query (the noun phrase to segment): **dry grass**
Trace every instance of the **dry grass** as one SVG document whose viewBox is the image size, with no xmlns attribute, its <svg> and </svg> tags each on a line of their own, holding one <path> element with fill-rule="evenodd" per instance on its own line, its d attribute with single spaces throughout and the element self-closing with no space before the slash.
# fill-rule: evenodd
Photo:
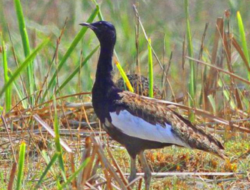
<svg viewBox="0 0 250 190">
<path fill-rule="evenodd" d="M 146 151 L 146 156 L 153 172 L 152 189 L 250 189 L 250 169 L 249 113 L 250 109 L 249 98 L 249 76 L 250 70 L 248 58 L 240 35 L 228 12 L 223 16 L 210 24 L 202 23 L 205 27 L 202 37 L 196 34 L 202 34 L 200 22 L 192 30 L 194 57 L 187 53 L 187 40 L 180 31 L 186 32 L 183 25 L 185 18 L 177 1 L 172 3 L 164 1 L 156 5 L 154 1 L 143 4 L 136 13 L 136 20 L 134 26 L 131 22 L 134 14 L 128 14 L 126 9 L 115 8 L 128 6 L 127 1 L 118 1 L 125 3 L 104 4 L 101 8 L 111 11 L 113 18 L 108 14 L 104 16 L 116 24 L 118 33 L 119 41 L 116 47 L 122 61 L 126 62 L 125 69 L 133 73 L 145 73 L 147 67 L 143 63 L 146 59 L 146 53 L 142 47 L 146 46 L 149 33 L 152 38 L 152 48 L 155 63 L 154 67 L 155 81 L 162 84 L 163 97 L 172 100 L 165 105 L 187 117 L 194 114 L 195 118 L 195 124 L 224 141 L 225 150 L 230 159 L 224 160 L 204 152 L 175 147 L 168 147 L 163 149 Z M 23 189 L 37 189 L 36 185 L 41 177 L 45 173 L 40 185 L 40 189 L 58 189 L 68 181 L 70 189 L 143 189 L 144 185 L 140 164 L 138 164 L 138 177 L 134 186 L 128 185 L 127 178 L 130 171 L 129 157 L 126 150 L 107 136 L 101 128 L 92 108 L 90 93 L 80 91 L 89 91 L 92 85 L 95 67 L 84 63 L 86 55 L 90 55 L 90 61 L 96 62 L 96 57 L 92 58 L 91 49 L 97 45 L 92 40 L 91 35 L 84 39 L 84 46 L 70 48 L 72 54 L 67 54 L 70 43 L 76 34 L 74 27 L 76 21 L 69 21 L 65 18 L 64 11 L 58 10 L 57 3 L 48 3 L 40 1 L 41 8 L 37 13 L 33 24 L 34 6 L 24 2 L 25 14 L 29 19 L 27 23 L 29 38 L 33 48 L 49 36 L 44 30 L 51 29 L 51 39 L 49 45 L 41 51 L 35 60 L 36 66 L 34 72 L 36 87 L 37 91 L 32 94 L 28 89 L 27 76 L 24 70 L 16 75 L 21 80 L 13 80 L 13 97 L 6 99 L 0 99 L 4 106 L 0 108 L 1 115 L 0 126 L 0 189 L 14 189 L 17 179 L 20 143 L 25 142 L 26 146 L 24 177 L 22 181 Z M 3 40 L 9 35 L 6 42 L 8 59 L 4 61 L 6 65 L 18 68 L 24 57 L 22 47 L 16 31 L 11 25 L 17 25 L 10 22 L 10 30 L 5 23 L 3 34 Z M 189 60 L 195 64 L 196 74 L 196 90 L 195 97 L 191 97 L 187 82 L 190 76 Z M 75 8 L 70 9 L 71 15 L 84 15 L 87 19 L 94 11 L 93 4 L 82 2 L 86 6 L 84 14 L 77 8 L 79 4 L 74 4 Z M 166 24 L 165 20 L 159 17 L 163 7 L 163 12 L 169 12 L 166 17 L 176 19 L 175 23 Z M 0 8 L 4 9 L 7 21 L 14 11 L 7 11 L 13 5 L 7 4 L 6 10 L 0 4 Z M 197 1 L 191 5 L 203 6 L 207 5 L 205 1 Z M 54 22 L 62 27 L 48 27 L 44 25 Z M 59 136 L 54 129 L 59 126 L 60 144 L 55 141 Z M 215 5 L 209 5 L 203 9 L 207 13 Z M 131 35 L 135 24 L 136 30 L 135 40 Z M 87 159 L 86 165 L 83 170 L 77 170 Z M 49 88 L 47 83 L 55 83 L 55 89 Z M 48 12 L 56 15 L 51 22 Z M 5 72 L 14 71 L 12 67 L 7 68 Z M 56 101 L 51 98 L 56 90 Z M 56 68 L 62 62 L 60 73 Z M 59 120 L 59 125 L 56 124 L 55 114 Z M 29 104 L 31 99 L 35 99 L 34 104 Z M 164 7 L 170 7 L 171 11 L 166 11 Z M 73 94 L 66 97 L 60 94 Z M 3 42 L 0 53 L 3 54 Z M 192 101 L 192 107 L 186 106 Z M 155 13 L 150 11 L 157 7 Z M 213 19 L 209 15 L 204 18 Z M 59 4 L 64 8 L 69 6 Z M 55 157 L 55 162 L 49 166 Z M 58 161 L 62 155 L 62 162 Z M 158 16 L 152 19 L 153 14 Z M 217 12 L 219 7 L 214 7 Z M 66 78 L 71 74 L 72 78 Z M 180 16 L 176 17 L 178 11 Z M 124 14 L 124 18 L 119 17 Z M 58 151 L 61 147 L 63 151 Z M 10 106 L 11 110 L 6 109 Z"/>
<path fill-rule="evenodd" d="M 129 173 L 130 162 L 129 157 L 125 149 L 115 142 L 110 139 L 100 127 L 89 102 L 83 103 L 62 103 L 57 106 L 61 126 L 60 131 L 61 138 L 74 153 L 68 153 L 64 151 L 63 157 L 66 169 L 66 173 L 68 177 L 78 168 L 79 163 L 90 156 L 90 161 L 87 166 L 77 180 L 72 180 L 72 185 L 76 188 L 85 184 L 85 189 L 97 187 L 108 188 L 124 187 L 128 185 L 126 179 Z M 153 172 L 158 172 L 153 175 L 152 187 L 155 189 L 161 189 L 167 187 L 172 187 L 169 189 L 184 189 L 193 187 L 197 189 L 206 188 L 215 189 L 226 188 L 233 189 L 242 185 L 249 186 L 249 179 L 248 172 L 250 161 L 248 154 L 250 148 L 250 144 L 246 137 L 249 136 L 239 132 L 233 132 L 234 136 L 230 135 L 231 131 L 223 130 L 224 137 L 231 137 L 226 139 L 225 147 L 230 159 L 224 161 L 208 153 L 176 147 L 175 146 L 157 150 L 151 150 L 146 152 L 146 156 Z M 17 157 L 18 147 L 21 141 L 25 141 L 27 145 L 24 174 L 26 187 L 33 187 L 35 182 L 40 176 L 47 164 L 44 154 L 46 153 L 48 157 L 52 157 L 55 147 L 53 137 L 41 123 L 35 121 L 32 116 L 39 115 L 41 119 L 51 127 L 53 123 L 54 107 L 49 103 L 31 110 L 24 110 L 17 105 L 9 114 L 2 116 L 7 125 L 1 124 L 1 172 L 3 184 L 7 185 L 10 178 L 11 167 L 15 167 L 13 158 Z M 55 164 L 46 176 L 42 185 L 45 188 L 51 189 L 56 188 L 56 182 L 61 173 Z M 143 187 L 142 177 L 139 177 L 135 187 Z M 217 127 L 222 134 L 222 129 L 227 129 L 223 126 L 219 125 Z M 143 172 L 138 164 L 138 173 Z M 12 130 L 7 126 L 13 126 Z M 7 188 L 2 184 L 2 188 Z"/>
</svg>

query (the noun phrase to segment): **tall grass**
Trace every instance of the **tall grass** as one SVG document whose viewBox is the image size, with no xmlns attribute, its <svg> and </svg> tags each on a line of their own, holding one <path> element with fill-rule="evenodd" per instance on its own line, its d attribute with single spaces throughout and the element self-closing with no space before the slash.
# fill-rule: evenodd
<svg viewBox="0 0 250 190">
<path fill-rule="evenodd" d="M 190 97 L 188 98 L 189 102 L 189 106 L 194 107 L 195 105 L 196 99 L 195 94 L 196 96 L 196 80 L 195 75 L 196 75 L 194 62 L 190 60 L 189 61 L 190 68 L 189 83 L 189 95 Z M 192 41 L 190 24 L 189 17 L 189 2 L 188 0 L 184 0 L 185 2 L 185 7 L 186 25 L 187 42 L 188 50 L 188 55 L 191 57 L 193 57 L 193 48 Z M 193 123 L 195 120 L 194 113 L 190 112 L 189 114 L 189 118 Z"/>
<path fill-rule="evenodd" d="M 148 75 L 149 81 L 149 96 L 153 98 L 154 94 L 153 87 L 153 62 L 152 51 L 151 44 L 151 40 L 149 37 L 148 42 L 148 64 L 149 72 L 148 70 L 149 76 Z"/>
<path fill-rule="evenodd" d="M 19 29 L 21 36 L 23 47 L 24 54 L 26 58 L 30 55 L 30 49 L 29 40 L 24 17 L 20 0 L 14 0 L 17 17 L 18 22 L 19 26 Z M 32 61 L 34 60 L 30 60 L 31 62 L 27 67 L 27 72 L 28 82 L 26 83 L 28 88 L 29 88 L 30 101 L 31 105 L 33 105 L 34 101 L 34 96 L 32 96 L 35 90 L 34 69 L 34 67 Z"/>
<path fill-rule="evenodd" d="M 72 52 L 75 48 L 78 43 L 79 43 L 81 39 L 84 35 L 86 33 L 87 29 L 86 27 L 83 27 L 75 37 L 74 39 L 67 50 L 67 51 L 62 58 L 59 63 L 56 69 L 56 73 L 55 71 L 54 74 L 53 74 L 43 95 L 42 102 L 43 102 L 48 92 L 51 88 L 55 87 L 56 83 L 56 77 L 58 74 L 58 73 L 64 65 Z M 97 5 L 96 7 L 92 13 L 89 17 L 87 21 L 89 23 L 91 23 L 97 15 L 99 11 L 99 7 Z"/>
<path fill-rule="evenodd" d="M 63 183 L 59 189 L 59 190 L 64 189 L 65 189 L 65 187 L 71 183 L 73 179 L 75 179 L 79 174 L 86 166 L 89 162 L 90 160 L 90 158 L 88 158 L 83 161 L 85 162 L 82 162 L 78 169 L 69 177 L 65 183 Z"/>
<path fill-rule="evenodd" d="M 9 80 L 8 69 L 9 71 L 8 67 L 7 58 L 7 52 L 6 52 L 7 50 L 5 46 L 5 43 L 3 39 L 3 36 L 1 36 L 2 38 L 2 59 L 4 75 L 4 80 L 6 84 Z M 12 89 L 11 84 L 7 89 L 6 87 L 5 96 L 5 106 L 6 112 L 10 111 L 11 107 L 11 93 Z"/>
<path fill-rule="evenodd" d="M 56 161 L 60 153 L 55 153 L 51 159 L 47 166 L 44 170 L 40 178 L 34 188 L 34 190 L 36 190 L 41 184 L 44 178 L 49 171 L 53 169 L 52 168 L 53 165 Z"/>
<path fill-rule="evenodd" d="M 101 150 L 107 148 L 114 156 L 113 162 L 117 170 L 111 167 L 104 169 L 109 161 L 104 153 L 99 153 L 95 143 L 91 152 L 84 152 L 92 158 L 84 157 L 83 162 L 79 162 L 82 151 L 86 146 L 83 135 L 100 131 L 92 127 L 92 123 L 97 124 L 91 108 L 79 107 L 67 107 L 69 102 L 76 101 L 80 102 L 88 100 L 83 104 L 89 106 L 90 98 L 89 94 L 94 76 L 96 65 L 91 63 L 97 62 L 99 44 L 96 37 L 86 32 L 87 28 L 80 28 L 79 23 L 84 21 L 91 22 L 104 19 L 112 22 L 116 26 L 117 32 L 116 57 L 115 63 L 130 91 L 134 89 L 126 78 L 126 73 L 135 73 L 136 62 L 140 63 L 140 73 L 148 77 L 150 81 L 150 96 L 153 96 L 153 81 L 156 86 L 163 73 L 161 63 L 168 64 L 170 59 L 168 54 L 173 53 L 166 78 L 167 83 L 167 99 L 176 101 L 181 105 L 178 111 L 186 118 L 186 110 L 190 111 L 189 117 L 191 121 L 195 121 L 193 111 L 197 114 L 196 121 L 201 127 L 208 126 L 206 131 L 218 133 L 215 128 L 219 128 L 218 134 L 229 133 L 223 137 L 238 134 L 246 137 L 250 127 L 243 121 L 248 120 L 249 106 L 248 95 L 249 83 L 243 76 L 247 69 L 249 79 L 248 31 L 249 25 L 247 19 L 250 13 L 241 6 L 237 7 L 241 13 L 233 14 L 229 20 L 229 29 L 234 30 L 235 36 L 240 38 L 239 43 L 234 36 L 224 38 L 225 32 L 233 32 L 215 24 L 214 11 L 223 14 L 225 7 L 211 9 L 210 3 L 202 0 L 191 6 L 189 0 L 179 1 L 142 1 L 137 5 L 139 22 L 135 18 L 129 1 L 103 1 L 101 5 L 94 1 L 51 2 L 38 1 L 36 5 L 26 1 L 14 0 L 13 10 L 9 11 L 11 5 L 1 2 L 0 7 L 6 17 L 0 19 L 8 21 L 10 32 L 1 26 L 2 37 L 0 53 L 2 53 L 0 65 L 3 70 L 4 85 L 0 89 L 0 111 L 7 124 L 0 123 L 1 134 L 11 133 L 10 138 L 1 138 L 0 149 L 5 143 L 13 148 L 13 152 L 19 151 L 18 172 L 10 171 L 11 167 L 0 170 L 0 189 L 6 189 L 6 182 L 10 180 L 9 173 L 13 173 L 13 179 L 17 189 L 28 188 L 60 189 L 75 188 L 75 178 L 85 169 L 83 173 L 89 170 L 88 177 L 93 177 L 89 182 L 93 182 L 104 188 L 113 185 L 120 186 L 113 179 L 119 175 L 127 183 L 124 173 L 127 169 L 128 162 L 123 149 L 113 145 L 104 147 L 100 146 Z M 158 152 L 148 156 L 153 168 L 165 171 L 168 165 L 163 161 L 189 157 L 175 164 L 179 170 L 188 159 L 189 166 L 182 171 L 191 170 L 199 163 L 192 162 L 194 153 L 186 155 L 181 149 L 169 148 L 172 154 L 166 153 L 166 159 Z M 223 171 L 223 162 L 211 156 L 207 158 L 203 154 L 199 169 L 210 171 Z M 227 151 L 233 159 L 248 149 L 245 142 L 237 147 L 237 151 L 233 148 L 236 143 L 241 144 L 236 141 Z M 196 105 L 196 100 L 199 90 L 203 89 L 210 71 L 213 85 L 209 85 L 204 97 L 200 98 L 200 102 Z M 48 126 L 53 126 L 54 136 L 47 132 L 40 122 L 34 123 L 32 117 L 37 114 L 46 122 Z M 183 57 L 188 63 L 182 71 L 182 42 L 184 34 L 187 41 L 187 57 Z M 8 163 L 12 161 L 14 157 L 9 149 L 3 149 L 0 158 Z M 204 42 L 199 42 L 206 20 L 211 21 Z M 248 171 L 247 164 L 249 160 L 242 158 L 237 171 Z M 69 153 L 61 143 L 63 137 L 75 153 Z M 16 11 L 17 17 L 18 29 L 8 15 Z M 103 182 L 97 183 L 94 178 L 101 173 L 108 185 Z M 69 17 L 58 38 L 58 32 L 66 18 L 65 14 Z M 71 121 L 80 120 L 76 129 L 71 126 Z M 216 123 L 219 121 L 229 123 L 231 128 L 227 131 L 227 126 Z M 199 109 L 206 109 L 205 98 L 209 101 L 211 108 L 204 111 Z M 26 142 L 26 148 L 23 142 L 18 150 L 15 145 L 23 140 Z M 174 180 L 174 187 L 178 189 L 178 176 Z M 218 167 L 210 169 L 214 162 L 218 163 Z M 115 79 L 120 77 L 115 67 Z M 238 132 L 234 134 L 233 130 L 241 130 L 245 133 Z M 31 17 L 37 5 L 36 15 Z M 24 98 L 29 98 L 29 103 L 25 103 Z M 199 60 L 193 59 L 199 53 Z M 84 167 L 91 162 L 88 170 Z M 224 23 L 223 18 L 219 18 L 219 22 Z M 100 135 L 101 139 L 106 139 L 105 135 Z M 153 45 L 147 36 L 152 37 Z M 61 135 L 64 131 L 68 132 L 65 136 Z M 200 56 L 200 47 L 204 49 Z M 83 176 L 83 181 L 87 181 L 87 177 Z M 39 148 L 44 143 L 46 148 Z M 18 43 L 20 34 L 22 41 Z M 136 22 L 138 27 L 135 35 Z M 31 105 L 33 109 L 26 109 Z M 187 98 L 189 102 L 185 106 Z M 84 128 L 86 124 L 90 128 Z M 36 156 L 32 156 L 34 150 Z M 200 151 L 197 157 L 201 157 Z M 209 164 L 203 164 L 208 160 Z M 215 184 L 218 189 L 224 181 L 219 186 Z M 199 111 L 203 112 L 198 116 Z"/>
<path fill-rule="evenodd" d="M 249 51 L 248 49 L 247 42 L 245 34 L 244 24 L 243 23 L 240 12 L 238 10 L 237 12 L 237 18 L 239 31 L 241 42 L 241 46 L 242 44 L 243 51 L 247 60 L 248 64 L 250 63 Z M 248 80 L 250 80 L 250 72 L 246 73 L 248 74 Z"/>
<path fill-rule="evenodd" d="M 24 141 L 22 144 L 21 142 L 19 153 L 18 164 L 18 168 L 17 181 L 16 190 L 20 190 L 23 182 L 24 171 L 25 157 L 26 144 Z"/>
<path fill-rule="evenodd" d="M 96 47 L 91 51 L 89 55 L 86 56 L 86 57 L 76 69 L 66 78 L 58 88 L 56 92 L 58 93 L 59 92 L 74 78 L 72 77 L 76 77 L 74 76 L 81 71 L 79 70 L 83 68 L 83 67 L 89 60 L 97 50 L 100 47 L 98 46 Z"/>
<path fill-rule="evenodd" d="M 61 173 L 64 181 L 67 181 L 66 176 L 64 163 L 63 156 L 63 152 L 60 142 L 60 137 L 59 126 L 60 128 L 59 124 L 57 110 L 57 106 L 55 97 L 53 97 L 54 109 L 55 110 L 54 115 L 54 125 L 55 137 L 54 141 L 55 139 L 55 144 L 56 150 L 59 154 L 58 156 L 58 160 Z"/>
<path fill-rule="evenodd" d="M 14 81 L 18 78 L 18 76 L 22 74 L 24 69 L 30 64 L 37 54 L 49 41 L 48 37 L 47 39 L 43 39 L 45 40 L 31 52 L 33 53 L 29 54 L 29 55 L 19 66 L 12 74 L 12 75 L 9 79 L 4 85 L 2 89 L 0 91 L 0 98 L 6 90 L 7 89 L 11 86 Z"/>
</svg>

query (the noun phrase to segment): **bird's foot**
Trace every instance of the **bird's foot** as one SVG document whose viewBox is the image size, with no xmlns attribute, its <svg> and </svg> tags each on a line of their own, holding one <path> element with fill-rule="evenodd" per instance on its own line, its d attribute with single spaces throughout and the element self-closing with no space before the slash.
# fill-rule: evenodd
<svg viewBox="0 0 250 190">
<path fill-rule="evenodd" d="M 150 169 L 149 171 L 145 171 L 144 175 L 145 183 L 145 190 L 150 190 L 150 186 L 151 178 L 152 175 Z"/>
<path fill-rule="evenodd" d="M 147 162 L 144 154 L 143 152 L 144 151 L 140 152 L 139 157 L 140 155 L 140 159 L 143 167 L 144 172 L 145 188 L 146 190 L 150 190 L 150 186 L 151 176 L 151 174 L 152 176 L 151 171 Z"/>
<path fill-rule="evenodd" d="M 130 169 L 131 169 L 129 178 L 128 179 L 129 184 L 130 183 L 134 181 L 136 178 L 136 159 L 131 157 L 131 161 L 130 165 L 131 163 Z"/>
</svg>

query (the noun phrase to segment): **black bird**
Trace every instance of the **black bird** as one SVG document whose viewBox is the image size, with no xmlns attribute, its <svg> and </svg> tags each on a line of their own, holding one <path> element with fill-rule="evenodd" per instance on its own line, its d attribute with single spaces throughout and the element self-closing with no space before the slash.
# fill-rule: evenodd
<svg viewBox="0 0 250 190">
<path fill-rule="evenodd" d="M 145 175 L 144 174 L 146 190 L 150 187 L 151 172 L 143 153 L 147 149 L 161 148 L 165 146 L 173 145 L 198 149 L 212 153 L 222 158 L 225 158 L 223 145 L 211 135 L 206 133 L 202 130 L 191 124 L 189 121 L 170 109 L 163 103 L 159 100 L 140 96 L 134 93 L 123 91 L 116 87 L 112 79 L 112 59 L 114 47 L 116 40 L 116 31 L 114 26 L 110 23 L 106 21 L 100 21 L 93 23 L 81 23 L 81 25 L 86 26 L 93 30 L 100 42 L 101 49 L 96 74 L 96 79 L 92 91 L 92 99 L 94 110 L 103 127 L 112 138 L 122 144 L 127 150 L 131 158 L 131 171 L 129 181 L 135 180 L 136 174 L 136 155 L 139 155 Z"/>
</svg>

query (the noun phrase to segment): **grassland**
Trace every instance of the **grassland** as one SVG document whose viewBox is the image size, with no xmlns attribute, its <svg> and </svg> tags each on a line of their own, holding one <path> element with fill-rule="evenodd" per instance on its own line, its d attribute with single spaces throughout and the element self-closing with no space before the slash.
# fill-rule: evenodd
<svg viewBox="0 0 250 190">
<path fill-rule="evenodd" d="M 250 189 L 250 182 L 249 103 L 250 68 L 249 45 L 250 12 L 247 10 L 250 4 L 247 0 L 201 1 L 197 0 L 165 1 L 132 1 L 107 0 L 98 4 L 94 1 L 60 1 L 56 0 L 36 1 L 2 0 L 0 4 L 0 45 L 0 115 L 0 189 L 99 189 L 123 189 L 127 184 L 126 178 L 129 171 L 129 157 L 125 149 L 110 139 L 101 129 L 91 106 L 91 90 L 94 80 L 99 44 L 93 33 L 79 26 L 80 22 L 104 19 L 112 22 L 117 28 L 116 56 L 126 73 L 139 73 L 148 77 L 148 38 L 150 38 L 153 54 L 153 82 L 163 91 L 163 99 L 171 101 L 168 106 L 177 111 L 208 132 L 214 134 L 224 141 L 225 149 L 229 159 L 223 160 L 204 152 L 173 147 L 157 150 L 148 151 L 146 155 L 153 172 L 152 189 Z M 143 189 L 144 183 L 140 175 L 132 189 Z M 114 65 L 114 80 L 121 78 L 118 70 Z M 138 172 L 142 172 L 140 168 L 138 164 Z"/>
</svg>

